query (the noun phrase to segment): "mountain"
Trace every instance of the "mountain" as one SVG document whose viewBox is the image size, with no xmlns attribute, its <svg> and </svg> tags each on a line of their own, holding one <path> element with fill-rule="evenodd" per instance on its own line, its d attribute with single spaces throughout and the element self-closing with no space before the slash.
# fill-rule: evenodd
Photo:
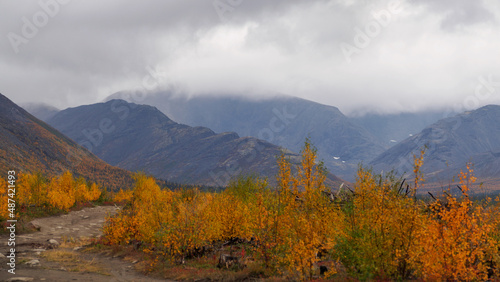
<svg viewBox="0 0 500 282">
<path fill-rule="evenodd" d="M 51 118 L 58 112 L 59 112 L 59 109 L 49 105 L 41 103 L 25 103 L 20 105 L 21 107 L 34 116 L 39 119 L 45 122 Z"/>
<path fill-rule="evenodd" d="M 65 171 L 69 170 L 77 177 L 81 176 L 90 181 L 96 182 L 110 189 L 127 188 L 133 183 L 130 173 L 122 169 L 110 166 L 44 122 L 36 118 L 4 96 L 0 93 L 0 171 L 14 170 L 18 172 L 41 172 L 48 176 L 58 175 Z"/>
<path fill-rule="evenodd" d="M 273 180 L 277 171 L 276 158 L 281 152 L 281 148 L 265 141 L 250 137 L 239 137 L 236 133 L 226 132 L 218 134 L 205 127 L 192 127 L 174 122 L 155 107 L 131 103 L 121 100 L 110 100 L 109 102 L 71 108 L 61 111 L 49 120 L 50 124 L 110 164 L 133 171 L 144 171 L 162 179 L 175 182 L 216 186 L 225 186 L 231 178 L 241 173 L 261 175 Z M 298 155 L 288 152 L 288 156 L 296 161 Z"/>
<path fill-rule="evenodd" d="M 365 128 L 382 142 L 384 146 L 391 147 L 395 145 L 399 142 L 418 133 L 426 127 L 445 117 L 447 113 L 438 111 L 421 111 L 423 112 L 410 113 L 388 114 L 381 114 L 371 113 L 357 117 L 351 117 L 352 120 Z"/>
<path fill-rule="evenodd" d="M 201 96 L 189 98 L 181 95 L 174 95 L 167 92 L 150 93 L 144 97 L 135 96 L 129 92 L 118 92 L 109 98 L 121 98 L 131 101 L 138 100 L 142 103 L 155 106 L 176 121 L 193 126 L 203 126 L 211 128 L 216 132 L 222 132 L 229 131 L 236 132 L 241 136 L 249 136 L 256 137 L 297 152 L 302 148 L 304 141 L 308 137 L 317 148 L 319 158 L 323 160 L 329 171 L 349 181 L 353 181 L 359 162 L 368 162 L 386 149 L 371 133 L 342 114 L 338 108 L 321 104 L 298 98 L 282 95 L 260 100 L 231 96 Z"/>
<path fill-rule="evenodd" d="M 425 154 L 423 169 L 430 181 L 445 181 L 456 175 L 469 161 L 473 163 L 476 175 L 481 178 L 500 178 L 500 105 L 489 105 L 484 107 L 448 118 L 442 119 L 424 129 L 419 133 L 399 143 L 377 157 L 370 163 L 377 170 L 388 170 L 392 168 L 408 172 L 412 172 L 412 154 L 417 153 L 424 145 L 428 147 Z"/>
</svg>

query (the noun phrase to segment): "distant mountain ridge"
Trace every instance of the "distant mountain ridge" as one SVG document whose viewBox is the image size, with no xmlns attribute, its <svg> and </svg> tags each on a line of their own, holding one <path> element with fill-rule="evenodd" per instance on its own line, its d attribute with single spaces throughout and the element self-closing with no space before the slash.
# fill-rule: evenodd
<svg viewBox="0 0 500 282">
<path fill-rule="evenodd" d="M 419 133 L 401 142 L 380 155 L 370 163 L 378 170 L 395 168 L 402 172 L 410 172 L 412 155 L 426 146 L 428 147 L 425 154 L 423 170 L 430 179 L 437 180 L 449 179 L 458 173 L 469 161 L 473 163 L 476 175 L 483 178 L 500 178 L 500 105 L 488 105 L 478 109 L 440 120 L 424 129 Z"/>
<path fill-rule="evenodd" d="M 131 103 L 121 100 L 111 100 L 107 102 L 62 110 L 49 120 L 50 124 L 109 163 L 133 171 L 142 170 L 164 180 L 185 183 L 218 186 L 226 185 L 230 179 L 241 173 L 262 175 L 273 179 L 277 171 L 276 158 L 281 152 L 281 148 L 265 141 L 250 137 L 239 137 L 235 132 L 216 133 L 205 127 L 192 127 L 174 122 L 155 107 Z M 296 160 L 298 156 L 288 151 L 288 157 Z M 332 176 L 339 184 L 341 179 Z"/>
<path fill-rule="evenodd" d="M 14 170 L 18 172 L 41 172 L 48 176 L 58 175 L 67 170 L 72 172 L 77 177 L 81 176 L 91 181 L 99 183 L 104 186 L 111 189 L 128 188 L 133 182 L 130 172 L 110 166 L 44 122 L 36 118 L 1 94 L 0 95 L 0 171 Z"/>
<path fill-rule="evenodd" d="M 142 103 L 154 106 L 170 117 L 179 122 L 193 126 L 206 126 L 217 132 L 224 132 L 229 131 L 236 132 L 241 136 L 250 136 L 266 140 L 271 143 L 284 147 L 297 152 L 302 148 L 305 138 L 309 137 L 312 143 L 317 147 L 319 159 L 324 161 L 329 171 L 349 181 L 353 181 L 359 162 L 367 162 L 386 150 L 380 141 L 364 128 L 343 115 L 338 108 L 294 97 L 282 95 L 262 100 L 255 100 L 233 96 L 202 96 L 189 98 L 164 92 L 149 93 L 140 101 Z M 107 99 L 120 98 L 134 102 L 134 96 L 127 92 L 121 92 L 113 94 Z"/>
<path fill-rule="evenodd" d="M 365 128 L 372 134 L 380 140 L 387 149 L 408 138 L 416 134 L 428 126 L 445 117 L 447 112 L 443 111 L 420 111 L 422 112 L 410 113 L 386 114 L 374 114 L 372 113 L 366 114 L 360 117 L 351 117 L 352 120 Z"/>
<path fill-rule="evenodd" d="M 396 168 L 400 173 L 413 171 L 413 155 L 427 145 L 423 170 L 428 181 L 449 181 L 469 160 L 474 164 L 476 173 L 481 179 L 488 179 L 500 182 L 500 162 L 498 124 L 500 124 L 498 113 L 500 106 L 492 105 L 444 119 L 439 120 L 440 112 L 428 112 L 386 115 L 373 114 L 358 118 L 345 117 L 337 108 L 323 105 L 301 99 L 281 96 L 258 101 L 244 98 L 232 97 L 197 97 L 190 99 L 163 93 L 157 93 L 139 100 L 144 103 L 158 106 L 156 116 L 158 120 L 164 120 L 163 114 L 158 111 L 169 112 L 175 117 L 193 124 L 212 124 L 215 132 L 223 132 L 227 128 L 234 128 L 246 135 L 251 133 L 274 143 L 282 143 L 291 148 L 295 146 L 300 149 L 304 141 L 301 137 L 309 136 L 313 144 L 318 147 L 317 140 L 321 146 L 318 154 L 328 166 L 330 171 L 344 173 L 347 179 L 352 181 L 360 156 L 364 155 L 363 164 L 374 167 L 375 172 L 386 171 Z M 93 114 L 80 113 L 73 126 L 69 126 L 65 129 L 83 137 L 79 140 L 91 150 L 99 135 L 92 135 L 92 128 L 97 129 L 99 125 L 88 127 L 82 126 Z M 233 154 L 232 160 L 227 167 L 220 166 L 211 172 L 216 175 L 215 179 L 227 179 L 235 174 L 230 167 L 232 163 L 237 163 L 241 161 Z M 138 104 L 124 104 L 115 107 L 116 114 L 110 109 L 106 110 L 116 115 L 129 114 Z M 113 162 L 122 162 L 124 153 L 110 149 L 106 153 Z M 405 138 L 409 131 L 415 133 L 400 142 L 394 142 L 393 147 L 387 150 L 387 138 Z M 198 129 L 200 137 L 220 135 L 208 129 L 201 127 L 193 127 Z M 211 138 L 219 140 L 223 136 L 229 140 L 245 139 L 234 133 L 224 133 L 219 136 Z M 124 152 L 129 155 L 137 154 L 137 158 L 141 157 L 141 149 L 130 145 Z M 118 96 L 135 100 L 126 91 L 111 96 Z M 164 122 L 172 125 L 177 123 L 167 118 Z M 341 151 L 327 151 L 340 145 Z M 91 139 L 82 135 L 82 129 L 89 129 L 85 132 Z M 422 125 L 435 120 L 437 121 L 427 126 Z M 381 137 L 386 139 L 385 143 L 380 141 Z M 249 151 L 253 151 L 255 147 L 250 146 Z M 195 143 L 180 141 L 190 145 Z M 243 168 L 237 164 L 236 170 Z M 125 105 L 129 110 L 121 109 Z M 104 131 L 108 125 L 104 122 Z M 416 131 L 423 126 L 421 132 Z M 371 145 L 364 147 L 366 143 Z"/>
</svg>

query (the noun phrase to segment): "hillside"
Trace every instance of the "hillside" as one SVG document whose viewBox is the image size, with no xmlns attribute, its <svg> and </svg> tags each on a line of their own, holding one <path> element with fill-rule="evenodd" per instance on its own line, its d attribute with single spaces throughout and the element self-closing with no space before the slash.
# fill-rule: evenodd
<svg viewBox="0 0 500 282">
<path fill-rule="evenodd" d="M 203 126 L 211 128 L 216 132 L 232 131 L 237 133 L 241 136 L 250 136 L 262 139 L 297 152 L 302 148 L 305 138 L 309 137 L 312 143 L 317 147 L 319 159 L 324 161 L 329 171 L 349 181 L 353 181 L 359 162 L 367 162 L 384 151 L 384 147 L 379 140 L 361 126 L 353 122 L 339 111 L 336 107 L 324 105 L 303 99 L 283 95 L 261 100 L 252 100 L 247 98 L 224 96 L 203 96 L 193 97 L 189 99 L 181 95 L 174 95 L 164 92 L 148 94 L 141 102 L 156 107 L 176 121 L 193 126 Z M 110 98 L 120 98 L 132 101 L 134 97 L 125 92 L 113 94 Z"/>
<path fill-rule="evenodd" d="M 0 94 L 0 171 L 15 170 L 19 172 L 34 172 L 39 171 L 48 176 L 58 175 L 67 170 L 71 171 L 76 176 L 80 176 L 109 188 L 116 189 L 122 187 L 128 187 L 133 183 L 130 173 L 122 169 L 110 166 L 62 134 L 52 127 L 36 118 L 4 96 Z"/>
<path fill-rule="evenodd" d="M 448 179 L 457 174 L 459 170 L 464 168 L 466 163 L 470 161 L 474 164 L 475 174 L 482 178 L 497 178 L 500 174 L 500 105 L 490 105 L 452 117 L 443 119 L 427 127 L 417 134 L 401 142 L 374 159 L 371 163 L 377 170 L 396 168 L 401 172 L 411 172 L 412 154 L 416 153 L 427 144 L 428 148 L 425 155 L 423 170 L 427 175 L 429 179 L 439 181 Z"/>
<path fill-rule="evenodd" d="M 415 135 L 426 127 L 445 117 L 445 112 L 435 111 L 420 111 L 422 112 L 410 113 L 386 114 L 371 113 L 358 117 L 351 117 L 352 120 L 362 126 L 381 141 L 387 148 L 391 147 L 413 135 Z"/>
<path fill-rule="evenodd" d="M 130 103 L 120 100 L 112 100 L 104 103 L 82 106 L 61 111 L 52 118 L 49 123 L 71 138 L 89 149 L 98 156 L 110 164 L 133 171 L 144 171 L 165 180 L 183 183 L 222 186 L 227 184 L 230 179 L 237 176 L 241 173 L 262 175 L 273 181 L 277 171 L 276 156 L 280 154 L 281 148 L 265 141 L 250 137 L 239 137 L 236 133 L 228 132 L 217 134 L 205 127 L 192 127 L 174 122 L 155 107 Z M 297 154 L 287 153 L 292 159 L 296 158 Z M 335 181 L 340 182 L 336 177 L 331 176 Z"/>
<path fill-rule="evenodd" d="M 42 103 L 24 103 L 19 105 L 21 106 L 21 107 L 34 116 L 39 119 L 45 122 L 46 122 L 58 112 L 60 110 L 52 106 Z"/>
</svg>

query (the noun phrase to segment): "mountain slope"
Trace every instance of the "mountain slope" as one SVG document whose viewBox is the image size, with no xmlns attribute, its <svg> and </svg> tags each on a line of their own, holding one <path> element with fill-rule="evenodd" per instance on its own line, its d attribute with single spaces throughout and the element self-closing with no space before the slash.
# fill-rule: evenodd
<svg viewBox="0 0 500 282">
<path fill-rule="evenodd" d="M 59 109 L 49 105 L 41 103 L 25 103 L 20 105 L 21 107 L 34 116 L 39 119 L 45 122 L 59 112 Z"/>
<path fill-rule="evenodd" d="M 133 181 L 129 172 L 110 166 L 47 124 L 39 120 L 11 101 L 6 97 L 0 94 L 0 171 L 4 172 L 11 170 L 30 172 L 40 171 L 49 176 L 57 175 L 67 170 L 71 171 L 74 175 L 83 177 L 91 181 L 97 182 L 110 189 L 127 188 Z"/>
<path fill-rule="evenodd" d="M 219 186 L 226 185 L 230 179 L 241 173 L 252 173 L 269 177 L 271 181 L 277 172 L 276 156 L 280 154 L 280 148 L 265 141 L 249 137 L 240 138 L 236 133 L 225 133 L 217 134 L 205 127 L 192 127 L 174 122 L 156 108 L 150 106 L 128 103 L 122 100 L 112 100 L 105 103 L 77 107 L 64 110 L 55 115 L 49 122 L 55 127 L 71 138 L 89 149 L 108 163 L 133 171 L 142 170 L 159 178 L 171 181 L 193 184 L 199 184 Z M 293 160 L 297 155 L 288 153 Z"/>
<path fill-rule="evenodd" d="M 371 162 L 374 168 L 387 170 L 393 167 L 401 171 L 411 171 L 412 155 L 418 151 L 426 145 L 428 148 L 425 155 L 423 170 L 431 180 L 444 180 L 453 176 L 461 169 L 465 167 L 466 162 L 473 161 L 476 175 L 483 178 L 498 178 L 500 174 L 499 166 L 500 162 L 500 106 L 494 105 L 489 105 L 473 111 L 464 113 L 456 116 L 440 120 L 413 136 L 396 145 L 379 156 Z"/>
<path fill-rule="evenodd" d="M 445 112 L 431 111 L 421 111 L 423 112 L 411 113 L 387 114 L 369 114 L 359 117 L 351 117 L 352 120 L 367 129 L 372 134 L 380 140 L 381 140 L 384 146 L 390 147 L 407 138 L 418 133 L 426 127 L 445 117 Z"/>
<path fill-rule="evenodd" d="M 318 155 L 325 163 L 331 172 L 345 179 L 352 181 L 359 162 L 367 162 L 383 152 L 385 148 L 380 143 L 377 138 L 342 114 L 337 108 L 290 96 L 278 96 L 261 100 L 251 100 L 246 98 L 225 96 L 195 97 L 188 99 L 184 96 L 174 95 L 165 92 L 151 93 L 141 100 L 141 103 L 156 106 L 163 112 L 177 121 L 193 126 L 207 126 L 216 132 L 235 131 L 241 136 L 252 136 L 289 149 L 293 151 L 300 151 L 307 136 L 318 149 Z M 134 101 L 134 96 L 127 92 L 121 92 L 110 96 Z"/>
</svg>

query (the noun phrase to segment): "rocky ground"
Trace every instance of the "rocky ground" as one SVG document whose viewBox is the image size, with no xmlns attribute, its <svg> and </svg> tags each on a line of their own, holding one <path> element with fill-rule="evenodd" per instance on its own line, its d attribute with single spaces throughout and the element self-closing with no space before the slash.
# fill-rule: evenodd
<svg viewBox="0 0 500 282">
<path fill-rule="evenodd" d="M 95 282 L 106 281 L 164 281 L 148 277 L 136 271 L 135 266 L 137 260 L 120 257 L 112 257 L 94 252 L 89 252 L 84 246 L 86 242 L 101 235 L 101 228 L 106 215 L 116 212 L 117 208 L 109 206 L 97 206 L 99 207 L 86 208 L 63 215 L 37 219 L 31 222 L 39 231 L 32 234 L 16 235 L 16 258 L 15 275 L 8 272 L 8 257 L 11 247 L 7 246 L 9 234 L 0 236 L 0 281 L 91 281 Z"/>
</svg>

